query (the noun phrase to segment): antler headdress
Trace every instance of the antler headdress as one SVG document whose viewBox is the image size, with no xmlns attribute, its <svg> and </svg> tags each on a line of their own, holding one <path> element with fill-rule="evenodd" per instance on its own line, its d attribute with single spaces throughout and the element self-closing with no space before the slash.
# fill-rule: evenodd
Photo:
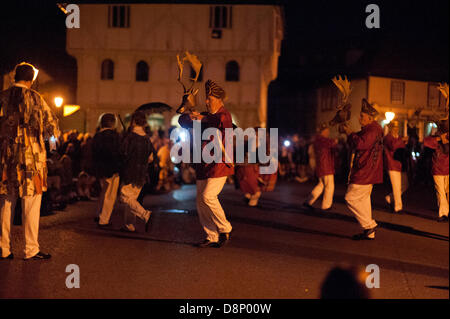
<svg viewBox="0 0 450 319">
<path fill-rule="evenodd" d="M 194 86 L 198 79 L 202 66 L 202 64 L 196 55 L 190 53 L 186 50 L 185 55 L 181 60 L 179 55 L 177 55 L 178 78 L 178 82 L 182 85 L 184 91 L 182 104 L 180 106 L 177 110 L 177 113 L 184 113 L 186 108 L 190 108 L 195 106 L 195 97 L 198 92 L 198 89 L 194 89 Z M 187 60 L 196 74 L 194 78 L 189 78 L 192 82 L 191 86 L 187 89 L 185 85 L 183 84 L 182 79 L 184 64 Z"/>
<path fill-rule="evenodd" d="M 342 77 L 338 75 L 331 80 L 336 86 L 342 94 L 342 98 L 340 103 L 336 106 L 337 112 L 335 116 L 329 123 L 330 126 L 333 126 L 337 124 L 342 124 L 349 120 L 351 115 L 351 104 L 348 102 L 350 94 L 352 90 L 350 83 L 346 76 Z"/>
<path fill-rule="evenodd" d="M 437 124 L 438 128 L 438 131 L 442 133 L 447 133 L 449 130 L 449 85 L 446 83 L 440 83 L 438 87 L 437 88 L 441 93 L 446 100 L 445 108 L 444 110 L 444 114 L 434 114 L 433 117 L 433 121 Z"/>
</svg>

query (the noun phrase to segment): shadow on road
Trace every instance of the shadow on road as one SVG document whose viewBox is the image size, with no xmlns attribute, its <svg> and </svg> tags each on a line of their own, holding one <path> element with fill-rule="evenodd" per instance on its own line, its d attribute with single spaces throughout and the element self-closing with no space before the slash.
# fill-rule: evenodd
<svg viewBox="0 0 450 319">
<path fill-rule="evenodd" d="M 317 218 L 333 219 L 353 223 L 358 223 L 354 217 L 331 211 L 315 211 L 309 210 L 298 204 L 286 204 L 282 202 L 268 199 L 263 199 L 257 207 L 259 210 L 272 212 L 276 211 L 299 214 Z M 380 221 L 378 223 L 380 228 L 382 228 L 403 233 L 427 238 L 449 242 L 449 237 L 442 235 L 419 230 L 412 227 Z M 350 237 L 323 232 L 297 228 L 289 225 L 278 224 L 274 222 L 248 219 L 235 216 L 231 216 L 230 219 L 238 221 L 241 219 L 253 224 L 268 227 L 292 231 L 298 231 L 308 233 L 312 233 L 351 239 Z M 240 202 L 227 199 L 228 202 L 236 206 L 249 207 Z"/>
</svg>

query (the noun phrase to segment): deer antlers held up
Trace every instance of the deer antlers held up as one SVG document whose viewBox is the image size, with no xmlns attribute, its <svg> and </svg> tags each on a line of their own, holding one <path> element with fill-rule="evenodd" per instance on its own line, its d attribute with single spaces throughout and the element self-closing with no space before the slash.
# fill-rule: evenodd
<svg viewBox="0 0 450 319">
<path fill-rule="evenodd" d="M 179 55 L 177 55 L 178 78 L 178 82 L 182 85 L 184 91 L 181 105 L 178 108 L 176 112 L 181 114 L 187 111 L 191 111 L 196 104 L 195 98 L 197 93 L 198 93 L 198 89 L 194 89 L 194 86 L 198 79 L 202 66 L 202 64 L 198 58 L 198 57 L 186 51 L 184 56 L 181 60 Z M 187 89 L 182 80 L 183 70 L 185 61 L 188 61 L 195 73 L 196 74 L 194 78 L 189 78 L 192 82 L 191 86 Z"/>
</svg>

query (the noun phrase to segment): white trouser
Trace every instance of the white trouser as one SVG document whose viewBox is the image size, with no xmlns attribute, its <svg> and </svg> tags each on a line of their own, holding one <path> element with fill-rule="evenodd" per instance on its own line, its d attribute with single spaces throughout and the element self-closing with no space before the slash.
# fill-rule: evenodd
<svg viewBox="0 0 450 319">
<path fill-rule="evenodd" d="M 104 178 L 100 179 L 100 182 L 102 189 L 101 193 L 99 197 L 98 208 L 99 224 L 104 225 L 108 224 L 110 222 L 110 218 L 113 210 L 117 195 L 119 184 L 120 179 L 118 174 L 114 174 L 111 178 Z"/>
<path fill-rule="evenodd" d="M 449 214 L 449 175 L 433 175 L 438 203 L 439 209 L 439 217 L 446 216 L 450 215 Z"/>
<path fill-rule="evenodd" d="M 226 177 L 212 178 L 204 180 L 197 180 L 196 184 L 197 186 L 197 209 L 200 222 L 207 236 L 206 239 L 212 242 L 218 242 L 219 233 L 231 233 L 232 227 L 226 218 L 225 213 L 219 201 L 218 196 L 225 184 L 227 177 Z"/>
<path fill-rule="evenodd" d="M 143 208 L 137 200 L 138 197 L 142 188 L 131 184 L 122 185 L 120 191 L 120 199 L 121 203 L 125 204 L 124 217 L 124 225 L 130 230 L 134 230 L 134 225 L 136 216 L 142 219 L 146 222 L 148 221 L 151 212 Z"/>
<path fill-rule="evenodd" d="M 402 199 L 402 194 L 407 190 L 408 186 L 408 178 L 406 172 L 403 172 L 390 170 L 388 171 L 392 187 L 392 193 L 391 193 L 385 197 L 387 203 L 392 204 L 390 203 L 394 202 L 394 211 L 397 212 L 403 210 Z"/>
<path fill-rule="evenodd" d="M 322 206 L 320 207 L 323 209 L 328 209 L 332 206 L 334 190 L 334 175 L 324 175 L 326 176 L 319 177 L 319 181 L 312 191 L 309 197 L 308 204 L 311 205 L 318 199 L 323 192 Z"/>
<path fill-rule="evenodd" d="M 36 255 L 39 251 L 38 237 L 40 213 L 42 194 L 31 196 L 24 196 L 21 200 L 23 221 L 25 237 L 25 258 L 30 258 Z M 0 238 L 2 254 L 2 257 L 7 257 L 11 252 L 11 243 L 10 239 L 11 235 L 11 227 L 14 214 L 17 197 L 16 195 L 0 195 L 0 209 L 1 229 Z"/>
<path fill-rule="evenodd" d="M 377 223 L 375 221 L 372 217 L 371 198 L 371 194 L 373 186 L 372 184 L 366 185 L 350 184 L 347 189 L 346 193 L 345 198 L 347 205 L 356 218 L 363 229 L 370 229 L 376 227 Z"/>
</svg>

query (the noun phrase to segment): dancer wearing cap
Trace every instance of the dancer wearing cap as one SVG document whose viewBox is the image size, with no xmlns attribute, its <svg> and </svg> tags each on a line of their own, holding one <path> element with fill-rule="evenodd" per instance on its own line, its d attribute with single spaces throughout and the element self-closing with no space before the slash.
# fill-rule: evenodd
<svg viewBox="0 0 450 319">
<path fill-rule="evenodd" d="M 322 205 L 321 206 L 322 210 L 329 210 L 331 207 L 333 202 L 334 186 L 334 172 L 335 174 L 334 163 L 333 148 L 337 145 L 337 141 L 329 138 L 330 130 L 327 124 L 323 123 L 318 128 L 318 133 L 314 142 L 314 150 L 316 157 L 316 174 L 319 180 L 318 184 L 314 188 L 311 193 L 308 200 L 303 205 L 308 208 L 313 209 L 312 205 L 320 196 L 323 193 Z"/>
<path fill-rule="evenodd" d="M 399 137 L 399 125 L 398 121 L 393 121 L 389 123 L 389 133 L 385 136 L 383 141 L 384 147 L 384 162 L 389 175 L 392 187 L 392 192 L 385 197 L 386 202 L 393 208 L 394 213 L 401 213 L 403 209 L 402 199 L 402 195 L 408 187 L 408 180 L 404 158 L 406 155 L 406 148 L 405 141 L 408 137 Z"/>
<path fill-rule="evenodd" d="M 219 163 L 205 163 L 202 158 L 201 163 L 196 164 L 197 192 L 197 210 L 201 224 L 206 234 L 206 239 L 197 246 L 202 247 L 221 247 L 228 242 L 232 228 L 219 201 L 218 196 L 222 190 L 228 176 L 234 174 L 234 167 L 223 160 Z M 225 92 L 222 88 L 212 81 L 208 80 L 205 85 L 207 114 L 202 115 L 195 111 L 182 114 L 179 119 L 179 122 L 182 127 L 189 128 L 193 127 L 193 120 L 200 120 L 202 129 L 211 128 L 217 128 L 222 136 L 222 141 L 215 141 L 224 144 L 226 128 L 232 128 L 232 122 L 231 115 L 224 106 Z M 213 136 L 211 139 L 206 141 L 202 141 L 202 151 L 205 145 L 213 141 Z"/>
<path fill-rule="evenodd" d="M 383 182 L 383 132 L 381 126 L 375 121 L 378 111 L 363 98 L 359 121 L 361 125 L 361 131 L 355 133 L 346 125 L 342 126 L 348 136 L 348 141 L 354 152 L 354 157 L 352 161 L 349 179 L 349 185 L 345 197 L 348 207 L 354 215 L 363 229 L 363 233 L 353 236 L 353 240 L 361 240 L 365 239 L 372 240 L 375 238 L 375 231 L 377 224 L 372 217 L 371 195 L 373 184 L 378 184 Z"/>
<path fill-rule="evenodd" d="M 38 71 L 32 64 L 22 63 L 15 68 L 15 82 L 12 87 L 0 93 L 0 166 L 1 178 L 0 187 L 1 259 L 13 259 L 10 239 L 11 235 L 12 213 L 16 204 L 17 196 L 21 198 L 24 223 L 25 241 L 25 260 L 33 259 L 40 260 L 51 258 L 50 254 L 42 253 L 39 247 L 38 239 L 40 212 L 42 193 L 47 190 L 47 173 L 45 140 L 53 136 L 59 136 L 58 120 L 39 93 L 30 88 L 37 77 Z"/>
</svg>

